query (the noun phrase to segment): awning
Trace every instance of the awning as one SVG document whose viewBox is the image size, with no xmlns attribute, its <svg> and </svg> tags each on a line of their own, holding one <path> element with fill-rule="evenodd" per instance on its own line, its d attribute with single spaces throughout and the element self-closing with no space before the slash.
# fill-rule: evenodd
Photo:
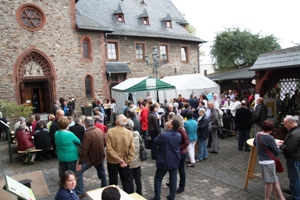
<svg viewBox="0 0 300 200">
<path fill-rule="evenodd" d="M 106 62 L 106 72 L 109 73 L 127 73 L 132 71 L 128 68 L 128 67 L 126 62 Z"/>
</svg>

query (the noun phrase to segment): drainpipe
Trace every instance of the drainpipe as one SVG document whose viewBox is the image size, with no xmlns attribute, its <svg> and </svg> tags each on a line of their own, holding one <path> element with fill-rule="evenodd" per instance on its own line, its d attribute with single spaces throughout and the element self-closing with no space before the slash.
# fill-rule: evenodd
<svg viewBox="0 0 300 200">
<path fill-rule="evenodd" d="M 200 43 L 198 49 L 198 73 L 200 73 L 200 49 L 203 44 L 204 43 Z"/>
</svg>

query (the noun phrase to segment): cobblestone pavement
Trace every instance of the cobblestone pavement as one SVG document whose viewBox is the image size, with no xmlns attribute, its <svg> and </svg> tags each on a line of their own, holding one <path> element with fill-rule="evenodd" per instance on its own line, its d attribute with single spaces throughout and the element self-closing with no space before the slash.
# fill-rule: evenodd
<svg viewBox="0 0 300 200">
<path fill-rule="evenodd" d="M 243 190 L 244 186 L 245 178 L 249 156 L 249 152 L 237 151 L 237 136 L 232 137 L 228 137 L 219 141 L 219 154 L 209 154 L 209 158 L 204 161 L 196 163 L 195 168 L 186 168 L 187 179 L 185 191 L 177 196 L 176 194 L 176 199 L 189 200 L 237 200 L 259 200 L 263 199 L 264 193 L 264 184 L 260 176 L 249 179 L 248 190 Z M 58 187 L 57 183 L 58 179 L 58 163 L 57 159 L 38 161 L 29 166 L 23 163 L 20 155 L 17 154 L 17 146 L 12 144 L 13 159 L 13 163 L 9 164 L 8 146 L 6 141 L 0 141 L 0 150 L 1 156 L 0 161 L 0 176 L 20 174 L 40 170 L 42 171 L 50 192 L 48 196 L 37 198 L 40 200 L 53 200 Z M 143 196 L 148 199 L 154 196 L 154 186 L 153 186 L 155 170 L 155 160 L 149 159 L 143 163 L 142 170 Z M 84 173 L 84 183 L 86 192 L 100 187 L 100 181 L 97 177 L 96 170 L 93 167 Z M 168 180 L 168 175 L 166 175 L 163 181 L 163 185 L 161 197 L 165 200 L 169 191 L 165 184 Z M 279 174 L 281 187 L 288 187 L 288 182 L 286 172 Z M 261 174 L 261 167 L 256 162 L 255 174 Z M 280 160 L 285 164 L 284 155 L 280 155 Z M 148 155 L 151 153 L 148 150 Z"/>
</svg>

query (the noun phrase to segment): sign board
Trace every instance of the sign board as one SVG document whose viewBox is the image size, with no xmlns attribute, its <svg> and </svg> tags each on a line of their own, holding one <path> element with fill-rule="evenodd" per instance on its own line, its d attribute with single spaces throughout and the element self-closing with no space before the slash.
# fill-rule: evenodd
<svg viewBox="0 0 300 200">
<path fill-rule="evenodd" d="M 146 88 L 149 89 L 156 88 L 156 79 L 152 79 L 148 78 L 150 79 L 146 79 Z"/>
<path fill-rule="evenodd" d="M 11 193 L 17 196 L 26 200 L 36 200 L 36 197 L 35 197 L 31 188 L 29 188 L 21 183 L 6 175 L 5 176 L 6 190 Z"/>
<path fill-rule="evenodd" d="M 275 122 L 277 121 L 276 116 L 277 118 L 277 99 L 275 98 L 264 98 L 264 104 L 267 106 L 268 110 L 268 114 L 267 116 L 268 120 L 273 121 L 271 122 Z"/>
</svg>

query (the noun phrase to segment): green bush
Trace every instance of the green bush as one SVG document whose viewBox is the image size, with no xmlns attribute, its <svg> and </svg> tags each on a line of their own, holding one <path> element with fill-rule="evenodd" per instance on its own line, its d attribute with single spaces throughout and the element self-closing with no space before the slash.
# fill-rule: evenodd
<svg viewBox="0 0 300 200">
<path fill-rule="evenodd" d="M 6 117 L 7 121 L 11 122 L 12 127 L 17 121 L 20 117 L 24 117 L 27 120 L 32 113 L 33 107 L 26 104 L 17 104 L 16 102 L 12 102 L 2 101 L 0 99 L 0 105 L 1 105 L 0 109 L 2 113 L 3 117 Z"/>
</svg>

